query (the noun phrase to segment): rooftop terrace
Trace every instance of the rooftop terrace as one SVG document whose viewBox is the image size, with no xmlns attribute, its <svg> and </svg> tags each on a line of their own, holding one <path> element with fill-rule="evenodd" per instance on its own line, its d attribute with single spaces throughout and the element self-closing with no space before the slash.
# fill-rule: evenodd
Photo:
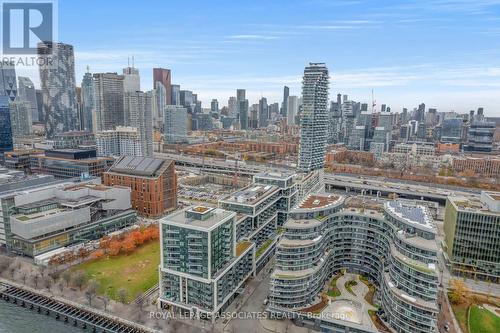
<svg viewBox="0 0 500 333">
<path fill-rule="evenodd" d="M 333 195 L 310 195 L 304 199 L 298 206 L 299 209 L 314 209 L 327 207 L 329 206 L 340 202 L 342 198 L 341 196 Z"/>
<path fill-rule="evenodd" d="M 215 208 L 202 206 L 192 206 L 173 213 L 165 217 L 160 221 L 164 224 L 170 224 L 188 228 L 192 227 L 204 229 L 208 231 L 214 228 L 218 225 L 236 216 L 236 213 L 219 208 Z"/>
<path fill-rule="evenodd" d="M 279 190 L 276 186 L 268 185 L 254 185 L 252 184 L 238 191 L 233 193 L 229 196 L 222 200 L 229 202 L 245 204 L 253 204 Z"/>
</svg>

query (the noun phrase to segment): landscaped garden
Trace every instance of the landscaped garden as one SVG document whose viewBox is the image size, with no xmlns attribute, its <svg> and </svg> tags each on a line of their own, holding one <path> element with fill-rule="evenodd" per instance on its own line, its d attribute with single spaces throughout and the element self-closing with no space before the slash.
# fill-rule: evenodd
<svg viewBox="0 0 500 333">
<path fill-rule="evenodd" d="M 483 295 L 473 294 L 469 291 L 464 282 L 460 280 L 451 280 L 450 283 L 451 290 L 448 295 L 454 315 L 460 326 L 463 333 L 493 333 L 500 332 L 500 314 L 496 314 L 484 307 L 484 304 L 490 304 L 497 307 L 500 307 L 500 299 L 497 299 Z"/>
<path fill-rule="evenodd" d="M 160 243 L 156 235 L 146 230 L 135 231 L 121 239 L 109 240 L 105 240 L 101 250 L 95 251 L 93 259 L 78 265 L 72 267 L 71 271 L 74 275 L 83 272 L 87 283 L 91 281 L 97 285 L 97 294 L 102 295 L 121 302 L 129 302 L 158 283 L 158 268 L 160 261 Z M 146 238 L 140 239 L 142 234 Z"/>
</svg>

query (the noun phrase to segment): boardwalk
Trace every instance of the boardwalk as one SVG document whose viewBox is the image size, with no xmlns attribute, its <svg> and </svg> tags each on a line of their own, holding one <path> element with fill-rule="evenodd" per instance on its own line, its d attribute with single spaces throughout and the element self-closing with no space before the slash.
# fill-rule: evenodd
<svg viewBox="0 0 500 333">
<path fill-rule="evenodd" d="M 87 307 L 76 303 L 51 296 L 46 293 L 35 290 L 9 282 L 0 281 L 0 298 L 4 300 L 18 305 L 53 317 L 56 319 L 92 332 L 101 333 L 156 333 L 157 331 L 98 310 Z"/>
</svg>

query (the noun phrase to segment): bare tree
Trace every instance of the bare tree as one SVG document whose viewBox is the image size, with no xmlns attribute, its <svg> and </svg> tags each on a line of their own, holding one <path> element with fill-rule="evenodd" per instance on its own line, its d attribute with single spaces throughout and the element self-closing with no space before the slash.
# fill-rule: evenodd
<svg viewBox="0 0 500 333">
<path fill-rule="evenodd" d="M 42 282 L 44 287 L 45 287 L 49 292 L 52 286 L 52 281 L 50 277 L 46 276 L 45 276 L 43 277 L 42 278 Z"/>
<path fill-rule="evenodd" d="M 92 306 L 92 300 L 96 294 L 98 289 L 99 289 L 99 284 L 97 281 L 93 280 L 92 280 L 90 281 L 89 282 L 87 288 L 85 292 L 85 295 L 89 303 L 89 306 Z"/>
<path fill-rule="evenodd" d="M 117 295 L 118 299 L 121 303 L 126 304 L 127 299 L 128 295 L 128 293 L 126 289 L 122 288 L 120 288 L 117 293 Z"/>
<path fill-rule="evenodd" d="M 35 288 L 38 288 L 38 285 L 40 281 L 40 275 L 36 272 L 35 272 L 32 278 L 33 282 Z"/>
<path fill-rule="evenodd" d="M 26 285 L 27 278 L 28 276 L 28 272 L 26 270 L 22 270 L 21 274 L 20 275 L 21 280 L 23 283 L 23 285 Z"/>
<path fill-rule="evenodd" d="M 76 272 L 75 273 L 72 278 L 72 281 L 74 285 L 80 289 L 80 291 L 81 291 L 85 283 L 86 276 L 84 271 L 81 270 Z"/>
<path fill-rule="evenodd" d="M 55 269 L 50 269 L 48 273 L 48 275 L 51 279 L 54 285 L 56 283 L 60 276 L 60 273 Z"/>
<path fill-rule="evenodd" d="M 10 265 L 12 260 L 9 258 L 4 256 L 0 256 L 0 272 L 6 271 L 6 270 Z"/>
<path fill-rule="evenodd" d="M 67 270 L 65 271 L 61 274 L 62 279 L 65 281 L 67 287 L 68 287 L 70 282 L 71 282 L 72 278 L 72 276 L 71 271 Z"/>
<path fill-rule="evenodd" d="M 102 299 L 103 304 L 104 308 L 104 311 L 107 311 L 107 307 L 109 303 L 110 300 L 108 296 L 106 294 Z"/>
<path fill-rule="evenodd" d="M 61 293 L 63 293 L 64 289 L 64 285 L 61 281 L 59 284 L 58 282 L 58 286 Z"/>
</svg>

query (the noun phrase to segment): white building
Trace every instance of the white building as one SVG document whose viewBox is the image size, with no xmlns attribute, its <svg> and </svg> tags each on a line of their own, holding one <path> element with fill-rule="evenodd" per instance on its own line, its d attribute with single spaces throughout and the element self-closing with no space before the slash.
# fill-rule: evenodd
<svg viewBox="0 0 500 333">
<path fill-rule="evenodd" d="M 294 125 L 295 123 L 295 117 L 296 117 L 298 113 L 298 109 L 299 105 L 297 96 L 288 96 L 287 101 L 287 124 L 290 125 Z"/>
<path fill-rule="evenodd" d="M 142 146 L 140 136 L 136 127 L 125 127 L 119 126 L 114 130 L 109 130 L 100 132 L 96 134 L 97 151 L 99 156 L 122 156 L 127 155 L 142 156 Z"/>
<path fill-rule="evenodd" d="M 328 130 L 328 117 L 327 113 L 329 76 L 327 66 L 323 63 L 311 63 L 304 71 L 302 93 L 302 108 L 300 126 L 299 167 L 300 171 L 311 171 L 323 168 L 325 160 L 325 154 Z"/>
</svg>

